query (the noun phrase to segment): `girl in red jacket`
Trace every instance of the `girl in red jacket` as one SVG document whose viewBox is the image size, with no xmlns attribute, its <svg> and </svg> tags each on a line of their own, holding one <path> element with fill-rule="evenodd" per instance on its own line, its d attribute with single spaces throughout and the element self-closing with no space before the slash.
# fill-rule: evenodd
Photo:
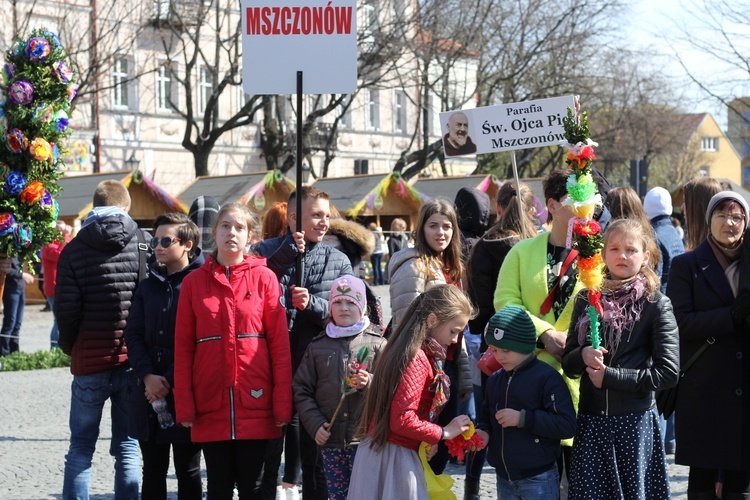
<svg viewBox="0 0 750 500">
<path fill-rule="evenodd" d="M 216 249 L 203 266 L 184 279 L 179 300 L 175 337 L 175 398 L 177 419 L 183 426 L 192 427 L 192 441 L 202 443 L 208 479 L 208 496 L 212 499 L 231 499 L 236 485 L 241 499 L 251 496 L 262 465 L 268 439 L 280 438 L 282 427 L 290 421 L 292 408 L 291 359 L 285 309 L 280 302 L 280 289 L 276 275 L 267 268 L 265 258 L 243 255 L 256 219 L 247 207 L 240 204 L 228 204 L 220 209 L 212 231 Z"/>
<path fill-rule="evenodd" d="M 419 444 L 425 441 L 430 447 L 428 458 L 437 450 L 437 443 L 443 439 L 449 439 L 469 429 L 470 419 L 467 415 L 459 415 L 444 427 L 434 423 L 450 394 L 449 377 L 442 371 L 447 348 L 456 342 L 474 311 L 467 297 L 456 287 L 449 285 L 438 285 L 416 297 L 407 310 L 376 362 L 375 371 L 379 375 L 372 379 L 366 396 L 360 430 L 366 434 L 358 449 L 352 473 L 348 498 L 359 500 L 390 498 L 409 499 L 424 499 L 428 497 L 424 471 L 418 455 Z"/>
</svg>

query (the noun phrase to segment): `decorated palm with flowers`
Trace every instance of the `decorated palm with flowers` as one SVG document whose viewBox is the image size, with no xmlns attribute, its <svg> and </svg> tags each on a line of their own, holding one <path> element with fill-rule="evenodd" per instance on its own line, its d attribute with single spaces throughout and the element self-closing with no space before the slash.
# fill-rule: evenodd
<svg viewBox="0 0 750 500">
<path fill-rule="evenodd" d="M 59 190 L 57 182 L 63 163 L 60 157 L 60 145 L 68 135 L 70 104 L 77 90 L 69 64 L 68 56 L 56 34 L 39 28 L 26 39 L 16 41 L 5 55 L 0 88 L 4 94 L 4 100 L 0 104 L 0 197 L 0 254 L 8 257 L 19 256 L 25 261 L 39 260 L 37 254 L 42 247 L 61 236 L 54 226 L 59 210 L 55 198 Z"/>
<path fill-rule="evenodd" d="M 602 311 L 600 303 L 604 264 L 601 254 L 603 243 L 602 229 L 597 221 L 592 218 L 597 206 L 602 206 L 602 201 L 591 171 L 592 162 L 596 159 L 594 148 L 599 145 L 589 138 L 589 128 L 587 112 L 581 113 L 579 99 L 575 97 L 575 109 L 568 108 L 568 112 L 563 121 L 566 141 L 561 145 L 567 149 L 566 162 L 571 171 L 566 187 L 568 195 L 563 204 L 570 205 L 576 216 L 570 220 L 568 232 L 567 246 L 576 249 L 578 253 L 577 262 L 578 278 L 588 291 L 589 304 L 587 313 L 591 321 L 590 334 L 592 346 L 598 349 L 600 344 L 599 329 L 599 321 Z"/>
</svg>

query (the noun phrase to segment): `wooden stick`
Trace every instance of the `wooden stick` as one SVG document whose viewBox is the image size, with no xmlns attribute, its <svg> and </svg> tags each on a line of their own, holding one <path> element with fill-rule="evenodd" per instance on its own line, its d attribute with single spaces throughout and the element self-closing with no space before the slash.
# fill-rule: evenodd
<svg viewBox="0 0 750 500">
<path fill-rule="evenodd" d="M 332 417 L 329 423 L 328 432 L 330 432 L 330 431 L 343 403 L 347 393 L 343 393 Z"/>
</svg>

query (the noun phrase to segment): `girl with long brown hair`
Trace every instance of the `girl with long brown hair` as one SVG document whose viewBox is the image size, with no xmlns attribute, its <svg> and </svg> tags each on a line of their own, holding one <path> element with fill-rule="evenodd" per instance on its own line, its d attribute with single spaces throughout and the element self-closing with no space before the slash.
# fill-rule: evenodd
<svg viewBox="0 0 750 500">
<path fill-rule="evenodd" d="M 457 342 L 460 334 L 473 314 L 473 309 L 467 297 L 456 287 L 443 284 L 434 287 L 418 296 L 410 305 L 385 348 L 381 352 L 375 366 L 378 377 L 373 378 L 367 391 L 360 427 L 361 432 L 366 435 L 360 444 L 354 463 L 349 490 L 349 498 L 361 500 L 389 498 L 412 499 L 428 498 L 424 472 L 417 451 L 422 441 L 432 446 L 428 458 L 436 449 L 439 441 L 457 436 L 469 428 L 470 420 L 466 415 L 457 416 L 443 427 L 434 423 L 450 396 L 450 383 L 443 369 L 447 348 Z"/>
</svg>

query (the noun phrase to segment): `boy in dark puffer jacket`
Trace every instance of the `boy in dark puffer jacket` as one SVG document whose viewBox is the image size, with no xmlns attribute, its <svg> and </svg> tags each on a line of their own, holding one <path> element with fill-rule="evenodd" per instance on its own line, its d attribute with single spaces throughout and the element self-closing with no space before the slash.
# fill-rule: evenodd
<svg viewBox="0 0 750 500">
<path fill-rule="evenodd" d="M 333 281 L 340 276 L 352 273 L 352 267 L 346 255 L 322 242 L 329 228 L 331 210 L 328 194 L 314 187 L 303 186 L 300 191 L 302 196 L 301 233 L 292 233 L 290 229 L 285 235 L 261 242 L 254 251 L 267 259 L 267 265 L 279 278 L 286 307 L 289 326 L 293 374 L 297 369 L 309 344 L 326 325 L 330 312 L 328 297 Z M 314 440 L 304 429 L 299 429 L 299 457 L 302 463 L 303 495 L 305 499 L 327 500 L 326 478 L 322 466 L 322 460 Z M 270 442 L 264 472 L 264 484 L 275 478 L 279 466 L 281 451 L 280 447 Z M 282 485 L 290 488 L 295 482 L 293 467 L 289 465 L 295 451 L 287 446 L 285 457 L 285 474 Z M 297 216 L 296 209 L 297 191 L 290 195 L 287 207 L 288 228 L 296 228 Z M 303 273 L 300 287 L 296 287 L 296 257 L 302 253 Z M 287 439 L 300 425 L 294 421 L 286 430 Z"/>
<path fill-rule="evenodd" d="M 115 458 L 115 496 L 119 498 L 138 498 L 140 463 L 137 441 L 128 437 L 128 392 L 130 373 L 123 335 L 133 294 L 138 282 L 140 267 L 139 248 L 147 249 L 145 237 L 137 235 L 140 230 L 128 213 L 131 202 L 127 189 L 119 181 L 107 180 L 98 184 L 93 199 L 93 206 L 76 237 L 64 247 L 59 259 L 54 308 L 59 330 L 59 347 L 71 357 L 71 371 L 74 377 L 71 389 L 70 448 L 66 457 L 63 498 L 87 498 L 90 481 L 91 463 L 99 433 L 99 427 L 105 400 L 110 399 L 112 406 L 112 453 Z"/>
</svg>

